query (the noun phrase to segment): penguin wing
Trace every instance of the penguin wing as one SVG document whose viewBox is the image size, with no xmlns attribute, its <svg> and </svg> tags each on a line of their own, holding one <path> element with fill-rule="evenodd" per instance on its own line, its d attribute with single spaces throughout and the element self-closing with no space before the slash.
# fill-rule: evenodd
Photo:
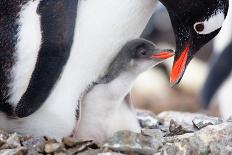
<svg viewBox="0 0 232 155">
<path fill-rule="evenodd" d="M 19 117 L 26 117 L 30 115 L 39 109 L 48 97 L 60 76 L 63 69 L 69 57 L 71 48 L 73 41 L 74 33 L 77 11 L 78 4 L 78 0 L 46 0 L 40 2 L 37 12 L 41 17 L 42 43 L 38 56 L 34 71 L 30 80 L 29 85 L 25 93 L 24 93 L 15 110 L 16 115 Z"/>
</svg>

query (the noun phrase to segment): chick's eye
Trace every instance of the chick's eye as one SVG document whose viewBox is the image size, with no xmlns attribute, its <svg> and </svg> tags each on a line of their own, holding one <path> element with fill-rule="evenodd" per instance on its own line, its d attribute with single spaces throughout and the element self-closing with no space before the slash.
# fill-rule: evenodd
<svg viewBox="0 0 232 155">
<path fill-rule="evenodd" d="M 143 56 L 147 55 L 147 54 L 146 50 L 142 49 L 140 49 L 139 52 L 139 54 Z"/>
</svg>

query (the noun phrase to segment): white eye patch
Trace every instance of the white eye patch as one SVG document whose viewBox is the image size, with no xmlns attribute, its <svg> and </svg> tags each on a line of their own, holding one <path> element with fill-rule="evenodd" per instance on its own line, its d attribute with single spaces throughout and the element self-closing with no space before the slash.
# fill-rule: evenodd
<svg viewBox="0 0 232 155">
<path fill-rule="evenodd" d="M 208 19 L 202 22 L 198 22 L 194 24 L 194 30 L 199 34 L 209 34 L 222 27 L 222 25 L 225 19 L 224 13 L 221 11 L 219 11 L 215 14 L 214 14 Z"/>
</svg>

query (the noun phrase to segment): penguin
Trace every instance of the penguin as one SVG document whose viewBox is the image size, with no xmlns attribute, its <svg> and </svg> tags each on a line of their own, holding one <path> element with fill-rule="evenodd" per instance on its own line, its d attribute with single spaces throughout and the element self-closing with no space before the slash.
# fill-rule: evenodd
<svg viewBox="0 0 232 155">
<path fill-rule="evenodd" d="M 0 74 L 0 128 L 12 132 L 18 132 L 22 134 L 30 134 L 38 136 L 49 135 L 50 137 L 59 138 L 70 135 L 75 125 L 77 119 L 76 114 L 78 107 L 77 100 L 85 89 L 93 82 L 103 75 L 112 59 L 116 56 L 122 46 L 128 41 L 134 38 L 138 38 L 141 34 L 153 13 L 157 2 L 156 0 L 116 0 L 22 0 L 0 1 L 0 49 L 1 53 Z M 171 0 L 160 0 L 169 10 L 169 11 L 178 46 L 182 46 L 182 42 L 189 36 L 196 35 L 194 30 L 187 33 L 180 33 L 181 29 L 189 27 L 194 23 L 210 17 L 220 10 L 226 13 L 227 5 L 227 1 L 223 0 L 206 0 L 202 1 L 188 0 L 177 1 Z M 191 52 L 194 53 L 201 46 L 214 37 L 218 33 L 214 33 L 191 41 L 189 45 L 196 48 L 192 48 Z M 183 6 L 192 8 L 182 15 L 180 8 Z M 210 18 L 210 23 L 213 21 L 222 21 L 222 18 Z M 177 55 L 179 58 L 179 53 L 177 48 Z M 206 15 L 204 10 L 208 10 Z"/>
<path fill-rule="evenodd" d="M 206 110 L 210 107 L 211 102 L 212 102 L 215 95 L 217 94 L 217 100 L 219 104 L 220 114 L 221 112 L 222 117 L 226 119 L 232 114 L 230 109 L 231 109 L 230 99 L 231 85 L 232 82 L 231 77 L 232 63 L 231 65 L 232 53 L 231 55 L 232 49 L 232 11 L 231 4 L 232 6 L 231 0 L 230 1 L 230 5 L 228 13 L 227 18 L 221 31 L 219 35 L 215 38 L 215 42 L 213 54 L 211 60 L 209 64 L 209 72 L 201 91 L 199 95 L 200 97 L 201 104 L 203 109 Z"/>
<path fill-rule="evenodd" d="M 208 109 L 212 99 L 217 92 L 221 86 L 229 77 L 231 73 L 232 67 L 232 61 L 231 63 L 232 57 L 232 41 L 225 49 L 217 58 L 213 63 L 211 67 L 208 75 L 204 85 L 200 94 L 202 106 L 204 109 Z M 231 113 L 232 115 L 232 112 Z"/>
<path fill-rule="evenodd" d="M 154 44 L 149 41 L 142 39 L 136 39 L 128 42 L 124 45 L 117 55 L 110 64 L 105 75 L 93 84 L 84 94 L 80 101 L 81 109 L 81 116 L 74 137 L 81 139 L 92 139 L 98 142 L 102 142 L 113 135 L 116 132 L 122 130 L 128 130 L 136 132 L 140 132 L 140 128 L 139 123 L 136 116 L 136 112 L 130 109 L 130 107 L 125 103 L 127 95 L 130 91 L 138 75 L 155 66 L 163 61 L 168 58 L 172 57 L 175 53 L 171 50 L 163 49 L 158 49 Z"/>
<path fill-rule="evenodd" d="M 176 53 L 174 59 L 172 71 L 170 77 L 170 81 L 173 86 L 178 84 L 181 80 L 188 65 L 194 56 L 199 50 L 203 46 L 215 37 L 220 31 L 227 15 L 229 4 L 229 0 L 194 0 L 196 1 L 188 0 L 162 0 L 161 2 L 165 5 L 169 13 L 175 36 L 176 40 Z"/>
</svg>

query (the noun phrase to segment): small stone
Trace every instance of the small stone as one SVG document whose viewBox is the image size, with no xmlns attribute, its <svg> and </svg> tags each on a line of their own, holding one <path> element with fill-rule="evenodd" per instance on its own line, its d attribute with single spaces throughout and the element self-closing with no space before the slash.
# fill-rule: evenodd
<svg viewBox="0 0 232 155">
<path fill-rule="evenodd" d="M 19 135 L 15 133 L 13 134 L 8 138 L 6 143 L 9 145 L 12 145 L 16 147 L 21 147 Z"/>
<path fill-rule="evenodd" d="M 188 133 L 192 133 L 193 131 L 183 128 L 182 125 L 180 125 L 176 122 L 173 120 L 170 121 L 169 132 L 164 136 L 168 136 L 181 135 Z"/>
<path fill-rule="evenodd" d="M 78 155 L 97 155 L 101 152 L 98 148 L 97 150 L 93 149 L 89 149 L 83 152 L 78 153 Z"/>
<path fill-rule="evenodd" d="M 88 150 L 89 147 L 95 144 L 91 141 L 80 141 L 76 143 L 78 144 L 73 148 L 68 149 L 68 154 L 76 154 L 86 151 L 84 150 Z"/>
<path fill-rule="evenodd" d="M 64 146 L 62 144 L 58 143 L 48 143 L 50 144 L 45 144 L 44 152 L 45 151 L 47 153 L 53 153 L 62 151 L 64 148 Z"/>
<path fill-rule="evenodd" d="M 217 125 L 223 123 L 223 120 L 221 118 L 215 117 L 203 116 L 205 117 L 198 117 L 194 118 L 192 122 L 193 122 L 194 126 L 195 126 L 199 129 L 201 129 L 209 125 Z"/>
<path fill-rule="evenodd" d="M 73 146 L 77 145 L 78 142 L 77 139 L 70 137 L 66 137 L 62 139 L 62 142 L 65 146 L 70 148 L 71 147 L 75 147 Z"/>
<path fill-rule="evenodd" d="M 159 114 L 158 115 L 157 117 L 162 121 L 165 126 L 169 126 L 170 121 L 173 120 L 179 124 L 181 124 L 183 126 L 192 126 L 192 121 L 195 117 L 199 116 L 200 117 L 204 116 L 203 114 L 193 113 L 182 112 L 174 111 L 165 111 L 167 112 L 163 112 Z"/>
<path fill-rule="evenodd" d="M 3 155 L 27 155 L 27 150 L 25 148 L 21 147 L 20 148 L 12 149 L 8 149 L 0 150 L 0 154 Z"/>
<path fill-rule="evenodd" d="M 127 154 L 130 153 L 138 153 L 148 155 L 156 153 L 163 145 L 162 142 L 161 142 L 157 140 L 152 137 L 148 136 L 144 136 L 144 135 L 128 131 L 122 131 L 115 133 L 115 135 L 111 138 L 104 144 L 103 143 L 103 147 L 108 148 L 115 151 L 124 152 Z"/>
<path fill-rule="evenodd" d="M 178 154 L 185 155 L 194 154 L 198 155 L 205 154 L 210 154 L 214 155 L 219 154 L 231 154 L 232 152 L 232 140 L 231 136 L 232 132 L 232 123 L 226 122 L 221 124 L 208 126 L 194 133 L 182 135 L 180 136 L 174 136 L 176 137 L 172 139 L 174 141 L 170 142 L 167 141 L 162 149 L 162 153 L 160 153 L 164 155 L 167 154 Z"/>
<path fill-rule="evenodd" d="M 0 148 L 0 150 L 7 149 L 13 149 L 17 148 L 17 146 L 10 144 L 7 143 L 3 144 Z"/>
<path fill-rule="evenodd" d="M 211 154 L 216 155 L 216 154 L 220 155 L 218 154 L 223 155 L 227 155 L 232 154 L 232 142 L 231 140 L 229 141 L 215 141 L 211 143 L 210 144 L 210 150 Z"/>
<path fill-rule="evenodd" d="M 9 134 L 7 132 L 0 130 L 0 139 L 1 141 L 5 141 L 9 138 Z"/>
<path fill-rule="evenodd" d="M 112 152 L 107 152 L 103 153 L 98 153 L 98 155 L 124 155 L 126 154 Z"/>
<path fill-rule="evenodd" d="M 49 137 L 47 136 L 45 136 L 43 137 L 47 144 L 48 143 L 57 143 L 57 140 Z"/>
<path fill-rule="evenodd" d="M 31 138 L 26 140 L 22 142 L 22 145 L 28 149 L 28 150 L 32 150 L 38 152 L 44 152 L 44 148 L 45 142 L 44 138 L 40 137 L 31 137 Z"/>
<path fill-rule="evenodd" d="M 159 126 L 161 123 L 159 119 L 151 112 L 147 111 L 138 111 L 137 114 L 137 118 L 139 121 L 140 125 L 142 128 L 151 129 L 155 129 L 159 128 Z"/>
<path fill-rule="evenodd" d="M 53 155 L 67 155 L 67 154 L 63 152 L 58 152 L 60 153 L 56 153 Z"/>
<path fill-rule="evenodd" d="M 230 116 L 227 120 L 227 122 L 232 122 L 232 116 Z"/>
<path fill-rule="evenodd" d="M 0 140 L 0 149 L 5 143 L 5 141 Z"/>
<path fill-rule="evenodd" d="M 159 129 L 142 129 L 141 132 L 142 135 L 147 136 L 153 137 L 155 139 L 159 141 L 163 141 L 164 135 L 164 133 Z"/>
</svg>

